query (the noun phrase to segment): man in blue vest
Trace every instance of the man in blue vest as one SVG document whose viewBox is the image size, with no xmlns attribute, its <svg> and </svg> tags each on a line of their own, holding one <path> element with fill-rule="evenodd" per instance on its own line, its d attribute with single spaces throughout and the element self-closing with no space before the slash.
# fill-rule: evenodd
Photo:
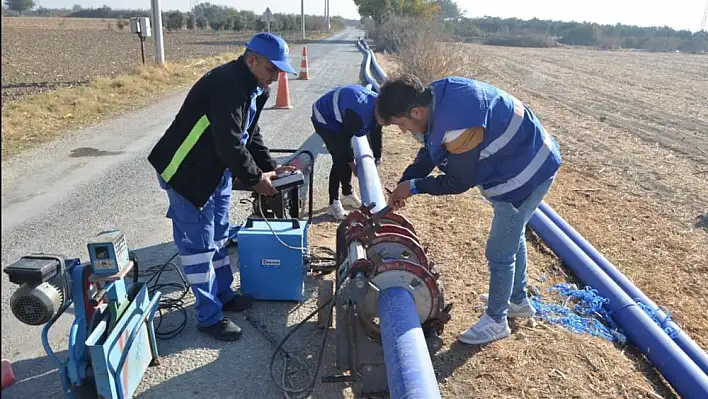
<svg viewBox="0 0 708 399">
<path fill-rule="evenodd" d="M 462 342 L 469 344 L 481 344 L 506 337 L 510 332 L 506 317 L 530 317 L 536 313 L 527 297 L 527 253 L 524 233 L 527 222 L 550 188 L 562 162 L 558 144 L 528 107 L 511 95 L 489 84 L 462 77 L 450 77 L 436 81 L 426 87 L 415 76 L 404 76 L 383 85 L 377 103 L 377 116 L 382 124 L 396 124 L 403 130 L 423 135 L 425 145 L 419 151 L 415 160 L 404 172 L 388 202 L 396 209 L 402 207 L 410 196 L 418 194 L 441 195 L 459 194 L 477 186 L 493 207 L 494 216 L 486 247 L 486 255 L 490 272 L 489 291 L 486 311 L 479 321 L 457 338 Z M 443 174 L 436 176 L 428 175 L 436 166 Z"/>
<path fill-rule="evenodd" d="M 313 104 L 311 119 L 316 132 L 323 140 L 327 149 L 332 157 L 332 166 L 329 177 L 329 205 L 327 213 L 336 219 L 343 220 L 347 214 L 342 205 L 358 208 L 362 205 L 352 186 L 352 173 L 356 171 L 351 140 L 352 136 L 368 136 L 376 163 L 380 163 L 381 153 L 381 127 L 375 119 L 375 105 L 378 94 L 360 85 L 353 84 L 334 88 L 324 95 Z M 339 195 L 340 183 L 343 196 L 340 202 Z"/>
<path fill-rule="evenodd" d="M 271 195 L 278 193 L 270 181 L 291 167 L 278 167 L 264 144 L 258 125 L 260 113 L 268 98 L 270 85 L 277 80 L 281 72 L 296 73 L 288 61 L 288 46 L 282 38 L 270 33 L 259 33 L 250 40 L 243 55 L 206 73 L 191 89 L 171 125 L 152 150 L 148 159 L 157 172 L 160 185 L 167 193 L 169 201 L 167 216 L 172 220 L 174 241 L 179 251 L 182 266 L 196 299 L 196 311 L 199 330 L 217 339 L 227 341 L 238 339 L 241 334 L 241 329 L 224 315 L 223 311 L 239 312 L 248 308 L 253 304 L 253 298 L 237 295 L 231 288 L 233 277 L 226 245 L 229 229 L 229 210 L 233 180 L 250 185 L 258 194 Z"/>
</svg>

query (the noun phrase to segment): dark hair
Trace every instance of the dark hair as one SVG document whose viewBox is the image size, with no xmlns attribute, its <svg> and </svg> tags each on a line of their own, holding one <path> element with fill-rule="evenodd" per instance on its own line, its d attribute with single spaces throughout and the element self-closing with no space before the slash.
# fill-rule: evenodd
<svg viewBox="0 0 708 399">
<path fill-rule="evenodd" d="M 432 94 L 429 88 L 425 85 L 414 75 L 406 74 L 392 80 L 388 80 L 382 85 L 377 99 L 376 114 L 384 123 L 390 123 L 391 118 L 407 116 L 411 108 L 431 105 L 432 99 Z"/>
</svg>

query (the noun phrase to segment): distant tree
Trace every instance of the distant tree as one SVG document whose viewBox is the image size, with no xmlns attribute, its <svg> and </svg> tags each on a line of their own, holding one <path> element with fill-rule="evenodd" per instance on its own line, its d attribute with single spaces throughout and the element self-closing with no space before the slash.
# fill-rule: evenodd
<svg viewBox="0 0 708 399">
<path fill-rule="evenodd" d="M 360 15 L 370 17 L 378 24 L 383 23 L 388 16 L 395 15 L 399 16 L 422 17 L 427 19 L 431 19 L 440 13 L 440 5 L 437 1 L 429 0 L 353 0 L 357 6 Z"/>
<path fill-rule="evenodd" d="M 166 14 L 165 23 L 166 28 L 170 31 L 174 31 L 183 29 L 185 22 L 185 15 L 180 11 L 171 11 Z"/>
<path fill-rule="evenodd" d="M 444 19 L 456 19 L 462 17 L 463 13 L 459 8 L 458 4 L 453 0 L 438 0 L 437 2 L 440 8 L 440 17 Z"/>
<path fill-rule="evenodd" d="M 194 15 L 192 12 L 188 12 L 187 14 L 186 23 L 186 27 L 188 30 L 192 30 L 195 28 L 195 24 L 196 20 Z"/>
<path fill-rule="evenodd" d="M 231 24 L 232 30 L 236 31 L 240 31 L 244 30 L 245 26 L 244 20 L 240 13 L 237 13 L 231 17 Z"/>
<path fill-rule="evenodd" d="M 202 16 L 200 16 L 196 18 L 196 25 L 200 30 L 206 29 L 208 22 L 206 18 Z"/>
<path fill-rule="evenodd" d="M 82 10 L 82 6 L 79 4 L 74 4 L 72 8 L 73 11 L 77 11 Z"/>
<path fill-rule="evenodd" d="M 35 5 L 34 0 L 5 0 L 5 4 L 9 9 L 17 12 L 21 15 L 25 11 L 32 9 Z"/>
<path fill-rule="evenodd" d="M 563 37 L 562 42 L 567 44 L 576 45 L 593 45 L 598 43 L 599 35 L 599 28 L 596 26 L 584 24 L 577 27 L 570 29 Z"/>
</svg>

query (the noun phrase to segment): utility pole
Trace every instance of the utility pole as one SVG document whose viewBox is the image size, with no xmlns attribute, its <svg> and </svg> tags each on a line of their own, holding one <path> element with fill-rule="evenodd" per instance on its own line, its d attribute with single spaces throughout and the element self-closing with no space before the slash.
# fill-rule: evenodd
<svg viewBox="0 0 708 399">
<path fill-rule="evenodd" d="M 304 0 L 301 0 L 301 21 L 302 37 L 303 41 L 305 38 L 305 23 L 304 4 Z"/>
<path fill-rule="evenodd" d="M 162 20 L 160 0 L 152 0 L 152 8 L 154 25 L 155 39 L 156 61 L 159 65 L 163 65 L 165 61 L 164 53 L 163 40 Z"/>
<path fill-rule="evenodd" d="M 325 0 L 326 8 L 326 20 L 327 32 L 330 32 L 331 30 L 330 11 L 330 0 Z"/>
</svg>

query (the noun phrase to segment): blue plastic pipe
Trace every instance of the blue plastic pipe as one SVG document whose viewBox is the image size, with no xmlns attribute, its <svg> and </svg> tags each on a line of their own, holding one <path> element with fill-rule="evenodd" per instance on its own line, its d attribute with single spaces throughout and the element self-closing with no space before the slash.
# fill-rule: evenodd
<svg viewBox="0 0 708 399">
<path fill-rule="evenodd" d="M 387 204 L 378 174 L 374 158 L 366 136 L 359 137 L 355 136 L 351 139 L 357 169 L 357 173 L 361 195 L 362 203 L 367 206 L 375 202 L 375 205 L 371 211 L 375 213 L 383 209 Z"/>
<path fill-rule="evenodd" d="M 368 48 L 365 42 L 357 41 L 357 46 L 364 55 L 366 57 L 364 62 L 363 71 L 364 76 L 366 81 L 371 85 L 374 91 L 378 93 L 380 90 L 380 86 L 378 82 L 371 74 L 370 70 L 370 66 L 372 62 L 376 63 L 372 53 Z M 376 68 L 379 69 L 378 64 L 376 64 Z"/>
<path fill-rule="evenodd" d="M 393 287 L 385 290 L 380 295 L 377 306 L 378 310 L 387 377 L 391 399 L 432 399 L 441 397 L 426 342 L 422 331 L 413 296 L 406 288 Z"/>
<path fill-rule="evenodd" d="M 538 208 L 543 213 L 584 252 L 629 296 L 636 301 L 639 301 L 646 305 L 653 310 L 659 322 L 669 328 L 674 330 L 677 334 L 674 340 L 677 344 L 701 369 L 704 373 L 708 374 L 708 354 L 698 346 L 696 342 L 676 324 L 670 320 L 666 322 L 667 315 L 620 271 L 601 254 L 571 226 L 546 203 L 542 202 Z"/>
<path fill-rule="evenodd" d="M 629 340 L 641 350 L 679 394 L 685 398 L 708 398 L 708 377 L 650 317 L 586 254 L 541 211 L 537 209 L 528 224 L 584 284 L 593 287 L 601 295 L 609 299 L 608 307 L 617 323 L 625 332 Z"/>
<path fill-rule="evenodd" d="M 403 288 L 388 288 L 381 293 L 377 306 L 379 315 L 388 383 L 392 399 L 419 399 L 440 398 L 439 390 L 413 296 L 410 292 Z M 357 173 L 363 205 L 375 204 L 371 212 L 378 212 L 387 205 L 372 152 L 366 137 L 355 137 L 351 140 L 357 166 Z"/>
</svg>

